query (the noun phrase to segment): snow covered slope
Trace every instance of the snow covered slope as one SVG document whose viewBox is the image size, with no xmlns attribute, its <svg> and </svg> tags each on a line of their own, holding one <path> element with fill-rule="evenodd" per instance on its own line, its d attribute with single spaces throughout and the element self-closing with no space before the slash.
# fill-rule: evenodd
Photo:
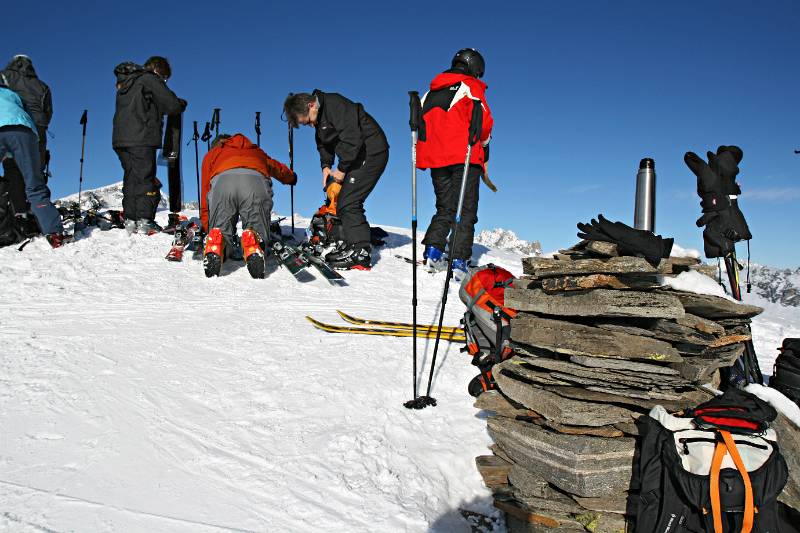
<svg viewBox="0 0 800 533">
<path fill-rule="evenodd" d="M 301 285 L 284 269 L 273 271 L 266 280 L 252 280 L 243 264 L 225 264 L 221 278 L 205 279 L 200 262 L 167 263 L 168 235 L 128 237 L 123 230 L 93 231 L 72 244 L 53 251 L 39 238 L 19 253 L 13 246 L 0 249 L 0 382 L 0 529 L 15 531 L 214 531 L 218 530 L 293 531 L 465 531 L 458 507 L 491 513 L 490 496 L 474 466 L 474 457 L 486 453 L 490 440 L 465 386 L 477 372 L 457 345 L 442 344 L 432 393 L 440 406 L 419 411 L 405 410 L 403 402 L 412 398 L 411 339 L 334 335 L 315 330 L 304 317 L 339 323 L 335 308 L 369 318 L 411 321 L 410 267 L 393 254 L 411 255 L 408 231 L 385 227 L 392 235 L 371 272 L 345 273 L 350 286 L 336 289 L 320 278 Z M 444 274 L 419 274 L 419 318 L 430 323 L 436 316 Z M 481 257 L 519 273 L 519 257 L 502 251 Z M 453 287 L 445 323 L 456 324 L 463 310 Z M 421 363 L 428 365 L 434 342 L 419 341 Z"/>
<path fill-rule="evenodd" d="M 128 237 L 123 230 L 93 231 L 72 244 L 53 251 L 40 239 L 19 252 L 13 247 L 0 249 L 0 489 L 0 530 L 15 531 L 326 531 L 469 531 L 459 507 L 492 514 L 490 496 L 474 466 L 474 456 L 485 454 L 491 439 L 465 388 L 476 372 L 457 345 L 442 344 L 432 391 L 440 406 L 412 412 L 401 405 L 411 397 L 411 339 L 333 335 L 313 329 L 304 316 L 339 324 L 335 309 L 376 319 L 410 321 L 410 266 L 393 255 L 411 255 L 409 231 L 385 226 L 391 236 L 371 272 L 345 273 L 350 286 L 333 289 L 322 278 L 300 284 L 284 270 L 273 270 L 266 280 L 252 280 L 241 263 L 225 264 L 221 278 L 205 279 L 199 262 L 170 263 L 164 260 L 171 239 L 165 235 Z M 799 309 L 776 306 L 754 295 L 748 299 L 768 309 L 754 324 L 757 351 L 768 364 L 783 336 L 800 334 Z M 444 275 L 419 274 L 419 317 L 428 324 L 435 320 Z M 484 246 L 478 259 L 521 273 L 520 253 Z M 445 322 L 456 325 L 463 309 L 452 287 Z M 424 388 L 433 341 L 419 341 Z M 112 191 L 102 197 L 115 208 Z"/>
</svg>

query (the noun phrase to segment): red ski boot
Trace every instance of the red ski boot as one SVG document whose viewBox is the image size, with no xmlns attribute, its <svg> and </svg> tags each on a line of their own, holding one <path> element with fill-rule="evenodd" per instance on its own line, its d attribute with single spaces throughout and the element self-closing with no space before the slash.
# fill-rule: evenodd
<svg viewBox="0 0 800 533">
<path fill-rule="evenodd" d="M 224 240 L 220 228 L 212 228 L 206 238 L 203 256 L 203 264 L 206 277 L 218 276 L 221 270 L 224 258 Z"/>
<path fill-rule="evenodd" d="M 261 238 L 255 230 L 249 228 L 243 231 L 241 238 L 241 245 L 243 252 L 245 263 L 250 274 L 255 279 L 263 279 L 265 275 L 265 256 L 263 251 Z"/>
</svg>

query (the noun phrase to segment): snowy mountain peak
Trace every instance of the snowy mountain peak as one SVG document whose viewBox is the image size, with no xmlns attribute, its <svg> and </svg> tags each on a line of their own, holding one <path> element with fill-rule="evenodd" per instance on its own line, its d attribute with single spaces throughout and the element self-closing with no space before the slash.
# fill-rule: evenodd
<svg viewBox="0 0 800 533">
<path fill-rule="evenodd" d="M 492 248 L 497 248 L 518 253 L 529 256 L 533 255 L 539 257 L 542 253 L 542 248 L 539 241 L 530 242 L 525 240 L 519 239 L 513 231 L 501 228 L 497 228 L 490 230 L 482 230 L 475 239 L 475 243 Z"/>
<path fill-rule="evenodd" d="M 800 307 L 800 267 L 794 270 L 788 269 L 782 269 L 761 265 L 752 264 L 751 269 L 751 279 L 754 292 L 772 303 L 777 303 L 789 307 Z"/>
</svg>

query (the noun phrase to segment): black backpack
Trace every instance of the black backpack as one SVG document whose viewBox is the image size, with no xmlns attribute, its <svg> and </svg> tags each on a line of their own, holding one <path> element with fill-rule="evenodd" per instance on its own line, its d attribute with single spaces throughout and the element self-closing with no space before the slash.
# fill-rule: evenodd
<svg viewBox="0 0 800 533">
<path fill-rule="evenodd" d="M 773 371 L 773 375 L 769 381 L 769 386 L 779 391 L 800 406 L 800 338 L 785 338 L 780 349 L 780 353 L 775 362 Z"/>
<path fill-rule="evenodd" d="M 798 531 L 783 515 L 777 500 L 788 480 L 788 468 L 779 450 L 775 431 L 767 427 L 778 414 L 769 404 L 751 394 L 732 387 L 722 395 L 677 416 L 669 414 L 659 405 L 640 421 L 641 442 L 629 499 L 629 513 L 634 521 L 636 533 L 706 532 L 711 533 L 784 533 Z"/>
</svg>

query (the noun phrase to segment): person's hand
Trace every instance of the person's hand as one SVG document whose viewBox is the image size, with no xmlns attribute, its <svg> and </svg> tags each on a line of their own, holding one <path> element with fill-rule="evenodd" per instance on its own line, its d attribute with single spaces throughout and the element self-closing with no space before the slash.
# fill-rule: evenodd
<svg viewBox="0 0 800 533">
<path fill-rule="evenodd" d="M 188 105 L 188 102 L 185 100 L 181 98 L 178 99 L 182 109 L 182 111 L 185 111 Z"/>
<path fill-rule="evenodd" d="M 324 167 L 322 170 L 322 183 L 323 191 L 327 185 L 327 181 L 329 176 L 331 175 L 331 171 L 330 167 Z"/>
<path fill-rule="evenodd" d="M 338 169 L 331 173 L 331 175 L 336 182 L 342 184 L 345 178 L 345 173 Z"/>
</svg>

